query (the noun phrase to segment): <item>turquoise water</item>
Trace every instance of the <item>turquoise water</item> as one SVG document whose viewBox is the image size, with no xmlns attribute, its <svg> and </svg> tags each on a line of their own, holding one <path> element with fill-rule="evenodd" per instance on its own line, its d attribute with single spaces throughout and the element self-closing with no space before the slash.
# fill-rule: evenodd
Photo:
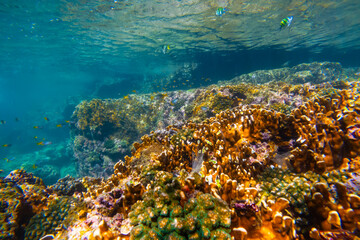
<svg viewBox="0 0 360 240">
<path fill-rule="evenodd" d="M 21 167 L 33 172 L 44 164 L 56 165 L 58 171 L 54 178 L 76 173 L 73 163 L 68 124 L 74 108 L 81 100 L 95 98 L 111 98 L 122 97 L 132 92 L 145 93 L 167 90 L 185 89 L 204 86 L 257 70 L 290 67 L 300 63 L 318 61 L 338 61 L 345 67 L 360 67 L 360 9 L 358 0 L 322 0 L 318 1 L 300 0 L 267 1 L 263 0 L 233 1 L 229 0 L 209 1 L 192 0 L 152 1 L 147 0 L 141 1 L 65 1 L 44 0 L 40 1 L 4 0 L 0 4 L 0 120 L 5 121 L 0 126 L 0 142 L 3 146 L 0 150 L 0 161 L 1 176 L 5 176 L 10 170 Z M 282 19 L 293 15 L 293 21 L 289 27 L 280 31 L 279 27 Z M 215 14 L 218 7 L 226 7 L 226 11 L 221 17 Z M 179 77 L 172 86 L 167 83 L 175 76 Z M 48 145 L 38 145 L 39 142 L 52 142 Z"/>
</svg>

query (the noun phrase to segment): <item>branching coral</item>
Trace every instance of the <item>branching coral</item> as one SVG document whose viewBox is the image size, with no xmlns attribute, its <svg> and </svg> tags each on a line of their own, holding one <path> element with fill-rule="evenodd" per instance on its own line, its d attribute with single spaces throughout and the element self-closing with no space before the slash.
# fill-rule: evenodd
<svg viewBox="0 0 360 240">
<path fill-rule="evenodd" d="M 333 98 L 325 97 L 320 97 L 308 102 L 304 105 L 292 112 L 294 119 L 294 125 L 299 136 L 296 142 L 295 147 L 292 151 L 289 160 L 295 171 L 300 172 L 309 170 L 313 170 L 317 172 L 322 172 L 339 167 L 343 162 L 344 158 L 349 157 L 355 157 L 360 152 L 358 147 L 360 140 L 356 138 L 357 126 L 360 116 L 353 103 L 357 101 L 357 95 L 351 89 L 339 92 L 337 96 Z"/>
</svg>

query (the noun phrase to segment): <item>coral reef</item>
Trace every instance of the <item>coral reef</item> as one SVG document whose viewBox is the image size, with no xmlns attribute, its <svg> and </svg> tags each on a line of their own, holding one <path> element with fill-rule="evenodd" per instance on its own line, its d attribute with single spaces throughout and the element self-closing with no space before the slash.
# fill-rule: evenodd
<svg viewBox="0 0 360 240">
<path fill-rule="evenodd" d="M 8 239 L 96 239 L 206 239 L 253 240 L 257 239 L 286 240 L 358 239 L 360 234 L 360 156 L 360 120 L 359 83 L 339 80 L 327 84 L 323 81 L 334 80 L 342 73 L 339 65 L 330 63 L 317 64 L 305 64 L 281 71 L 274 71 L 266 76 L 282 81 L 259 85 L 242 83 L 188 91 L 147 95 L 132 95 L 120 100 L 94 100 L 80 103 L 74 114 L 75 123 L 72 128 L 74 150 L 80 175 L 90 175 L 77 180 L 69 176 L 48 187 L 38 178 L 22 170 L 15 171 L 0 181 L 2 189 L 0 206 L 1 228 L 8 232 Z M 293 83 L 312 81 L 320 84 L 293 85 Z"/>
<path fill-rule="evenodd" d="M 264 71 L 259 71 L 249 74 L 242 75 L 230 81 L 220 83 L 220 84 L 194 90 L 138 95 L 127 95 L 123 99 L 107 100 L 94 99 L 90 101 L 83 101 L 77 106 L 73 116 L 72 132 L 74 147 L 74 155 L 77 160 L 77 171 L 79 176 L 107 177 L 111 175 L 112 168 L 116 162 L 130 154 L 132 143 L 140 140 L 141 136 L 157 129 L 163 129 L 170 125 L 179 126 L 188 121 L 199 123 L 206 119 L 214 116 L 224 110 L 243 105 L 249 105 L 256 104 L 267 110 L 272 110 L 286 114 L 299 107 L 312 98 L 318 96 L 337 94 L 338 90 L 350 88 L 343 78 L 341 64 L 324 62 L 320 63 L 302 64 L 293 67 Z M 349 134 L 353 136 L 357 132 L 355 127 L 349 129 Z M 319 84 L 314 86 L 310 82 Z M 267 84 L 257 85 L 261 82 Z M 293 83 L 302 83 L 297 85 Z"/>
</svg>

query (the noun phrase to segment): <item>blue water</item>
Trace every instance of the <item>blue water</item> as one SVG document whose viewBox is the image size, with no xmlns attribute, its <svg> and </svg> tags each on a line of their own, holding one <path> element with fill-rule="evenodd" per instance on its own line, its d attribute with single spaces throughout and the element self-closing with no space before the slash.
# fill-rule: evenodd
<svg viewBox="0 0 360 240">
<path fill-rule="evenodd" d="M 335 0 L 290 0 L 268 1 L 263 0 L 231 1 L 222 0 L 216 1 L 182 0 L 163 1 L 141 0 L 116 1 L 83 0 L 79 1 L 61 0 L 39 0 L 35 1 L 17 0 L 1 0 L 0 8 L 0 119 L 7 122 L 0 125 L 0 143 L 12 145 L 0 148 L 0 168 L 3 176 L 13 169 L 23 167 L 31 172 L 48 160 L 40 161 L 42 155 L 53 156 L 49 153 L 43 154 L 44 150 L 59 152 L 58 147 L 62 146 L 64 156 L 55 159 L 68 159 L 60 164 L 58 177 L 74 173 L 71 152 L 65 151 L 69 143 L 69 129 L 64 122 L 70 119 L 73 109 L 81 100 L 95 98 L 113 98 L 125 96 L 135 90 L 139 93 L 200 87 L 256 70 L 290 67 L 300 63 L 318 61 L 338 61 L 345 67 L 360 67 L 360 9 L 358 0 L 339 1 Z M 184 77 L 178 81 L 189 80 L 186 84 L 176 84 L 170 89 L 164 89 L 162 82 L 179 73 Z M 290 28 L 279 31 L 280 20 L 288 16 L 295 16 Z M 225 7 L 229 10 L 222 17 L 214 15 L 218 7 Z M 161 84 L 156 90 L 147 87 L 151 81 L 157 81 Z M 36 145 L 41 141 L 50 141 L 52 145 Z M 163 47 L 168 45 L 170 50 L 163 52 Z M 205 82 L 200 79 L 211 79 Z"/>
</svg>

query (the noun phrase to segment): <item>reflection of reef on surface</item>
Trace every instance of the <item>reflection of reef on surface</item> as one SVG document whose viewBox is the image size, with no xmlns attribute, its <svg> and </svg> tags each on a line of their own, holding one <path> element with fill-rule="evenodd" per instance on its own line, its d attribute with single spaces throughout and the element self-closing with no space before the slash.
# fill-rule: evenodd
<svg viewBox="0 0 360 240">
<path fill-rule="evenodd" d="M 215 239 L 248 240 L 359 239 L 360 235 L 360 139 L 359 131 L 360 111 L 359 92 L 360 86 L 358 82 L 337 81 L 330 83 L 297 85 L 281 82 L 274 82 L 263 85 L 241 84 L 210 87 L 193 91 L 166 93 L 154 95 L 130 96 L 121 100 L 94 100 L 80 104 L 74 114 L 76 124 L 73 129 L 74 147 L 83 174 L 93 171 L 99 166 L 108 172 L 101 176 L 109 175 L 108 179 L 88 177 L 76 180 L 68 176 L 60 180 L 54 186 L 46 187 L 41 180 L 21 170 L 14 171 L 0 182 L 2 189 L 0 218 L 10 220 L 2 222 L 1 228 L 9 232 L 10 239 L 22 239 L 23 235 L 30 239 L 132 239 Z M 145 106 L 142 113 L 149 115 L 141 122 L 142 115 L 128 116 L 123 112 L 125 107 L 132 114 L 132 100 L 138 108 Z M 124 117 L 133 128 L 129 130 L 119 123 Z M 133 143 L 131 156 L 121 157 L 130 151 L 130 143 L 141 137 L 141 141 Z M 119 106 L 123 111 L 112 111 Z M 137 134 L 128 136 L 130 130 Z M 152 114 L 149 108 L 157 110 Z M 139 99 L 147 99 L 141 104 Z"/>
</svg>

